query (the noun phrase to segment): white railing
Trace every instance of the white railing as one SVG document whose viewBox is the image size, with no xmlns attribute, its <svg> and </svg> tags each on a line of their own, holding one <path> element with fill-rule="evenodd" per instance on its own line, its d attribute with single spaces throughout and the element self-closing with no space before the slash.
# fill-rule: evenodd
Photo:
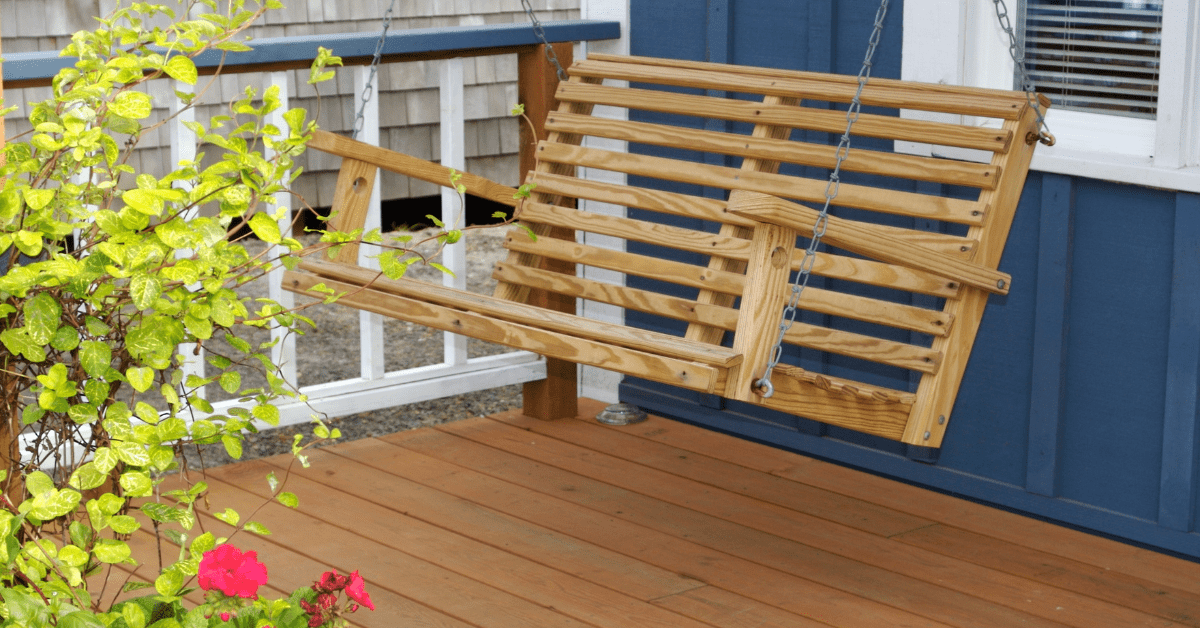
<svg viewBox="0 0 1200 628">
<path fill-rule="evenodd" d="M 468 354 L 466 337 L 444 331 L 444 355 L 442 363 L 388 372 L 385 368 L 386 350 L 382 315 L 359 312 L 360 377 L 306 386 L 298 389 L 308 400 L 280 404 L 281 425 L 308 422 L 314 413 L 331 418 L 545 378 L 545 361 L 535 354 L 522 351 L 472 358 Z M 460 170 L 465 168 L 464 76 L 462 57 L 438 61 L 440 76 L 440 137 L 442 165 Z M 444 276 L 445 285 L 465 290 L 467 272 L 466 241 L 462 240 L 444 247 L 441 263 L 453 273 Z M 297 349 L 294 336 L 275 328 L 271 338 L 281 340 L 272 349 L 271 359 L 282 367 L 285 381 L 297 383 Z M 380 143 L 378 96 L 369 100 L 363 108 L 363 124 L 358 139 L 373 146 Z M 278 266 L 267 276 L 269 296 L 287 308 L 294 304 L 293 295 L 281 287 L 283 268 Z M 266 72 L 263 88 L 277 87 L 284 100 L 276 115 L 286 111 L 291 71 Z M 441 217 L 449 226 L 462 219 L 459 196 L 443 187 Z M 380 177 L 376 177 L 365 225 L 366 231 L 381 227 Z M 354 74 L 354 94 L 362 94 L 370 74 L 369 65 L 346 68 Z M 360 246 L 358 263 L 363 267 L 379 268 L 371 246 Z M 291 226 L 290 196 L 282 196 L 276 203 L 289 209 L 279 223 L 286 234 Z M 239 403 L 236 399 L 214 403 L 214 414 L 222 414 Z M 203 350 L 189 365 L 197 375 L 203 375 Z M 187 130 L 171 133 L 173 144 L 176 137 L 186 137 Z M 181 128 L 186 121 L 177 116 L 171 124 Z M 281 118 L 269 122 L 287 128 Z M 183 354 L 194 354 L 190 346 Z"/>
<path fill-rule="evenodd" d="M 465 337 L 445 332 L 443 363 L 387 372 L 385 366 L 386 348 L 381 315 L 359 313 L 360 376 L 299 388 L 307 400 L 279 404 L 281 426 L 307 422 L 315 414 L 330 418 L 542 379 L 546 376 L 545 362 L 538 355 L 523 351 L 470 358 Z M 383 52 L 392 58 L 436 58 L 440 73 L 440 143 L 442 164 L 463 171 L 465 163 L 464 77 L 462 56 L 528 49 L 536 42 L 522 24 L 400 32 L 390 36 Z M 351 34 L 257 41 L 255 52 L 196 60 L 200 67 L 222 65 L 225 73 L 256 72 L 266 63 L 283 69 L 264 72 L 264 89 L 277 85 L 283 103 L 269 122 L 286 129 L 282 115 L 288 108 L 288 93 L 295 93 L 289 82 L 295 68 L 306 66 L 318 45 L 331 46 L 349 62 L 367 60 L 377 35 Z M 9 54 L 4 65 L 5 84 L 11 87 L 46 85 L 59 68 L 74 62 L 49 53 Z M 617 22 L 577 21 L 544 24 L 551 41 L 602 40 L 620 36 Z M 196 155 L 194 136 L 184 123 L 194 120 L 193 110 L 175 111 L 169 127 L 171 161 L 192 160 Z M 294 336 L 275 328 L 271 356 L 287 382 L 297 384 L 297 347 Z M 465 241 L 445 247 L 442 263 L 454 273 L 443 278 L 447 286 L 464 289 L 467 272 Z M 379 146 L 379 98 L 372 98 L 365 107 L 359 140 Z M 268 274 L 268 296 L 287 308 L 295 303 L 291 293 L 282 289 L 282 266 Z M 442 220 L 450 226 L 460 219 L 460 200 L 453 191 L 442 188 Z M 380 180 L 377 176 L 366 223 L 366 230 L 381 226 Z M 204 375 L 203 349 L 190 345 L 180 349 L 189 359 L 188 372 Z M 342 70 L 354 72 L 354 95 L 362 94 L 371 69 L 359 64 Z M 279 224 L 284 234 L 290 234 L 292 217 L 291 196 L 276 198 L 277 207 L 288 207 Z M 238 405 L 237 399 L 214 403 L 214 414 L 221 414 Z M 370 267 L 377 264 L 365 246 L 360 247 L 359 264 Z"/>
</svg>

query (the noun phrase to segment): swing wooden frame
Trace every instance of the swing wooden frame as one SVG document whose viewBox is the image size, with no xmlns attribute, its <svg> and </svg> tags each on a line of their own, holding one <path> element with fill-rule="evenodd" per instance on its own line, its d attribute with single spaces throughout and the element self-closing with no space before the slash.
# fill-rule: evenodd
<svg viewBox="0 0 1200 628">
<path fill-rule="evenodd" d="M 639 57 L 594 55 L 570 67 L 570 79 L 557 87 L 558 108 L 544 121 L 548 136 L 536 148 L 537 165 L 526 180 L 536 186 L 530 198 L 518 203 L 511 188 L 465 173 L 461 181 L 469 193 L 515 207 L 536 240 L 515 228 L 507 237 L 508 256 L 493 271 L 500 284 L 490 298 L 409 279 L 389 280 L 356 264 L 357 246 L 345 246 L 333 260 L 310 258 L 284 277 L 284 288 L 321 298 L 320 284 L 341 294 L 345 305 L 538 353 L 548 358 L 548 371 L 585 364 L 769 408 L 919 446 L 939 447 L 989 295 L 1007 293 L 1011 278 L 997 269 L 1037 138 L 1037 115 L 1024 93 L 872 79 L 861 95 L 865 107 L 952 115 L 958 123 L 864 112 L 854 126 L 854 135 L 975 150 L 985 161 L 947 159 L 852 148 L 841 170 L 851 173 L 841 184 L 831 219 L 812 273 L 826 281 L 805 291 L 798 307 L 807 314 L 786 334 L 786 343 L 841 360 L 873 362 L 908 371 L 919 381 L 913 393 L 781 364 L 774 372 L 770 398 L 755 387 L 776 341 L 790 276 L 804 257 L 796 238 L 810 236 L 817 211 L 802 204 L 824 202 L 825 180 L 804 175 L 806 167 L 822 173 L 833 166 L 835 147 L 825 144 L 826 133 L 841 133 L 846 116 L 828 103 L 849 103 L 857 87 L 856 77 Z M 332 223 L 339 230 L 361 229 L 377 167 L 446 186 L 450 171 L 440 165 L 318 131 L 309 148 L 342 157 Z M 657 314 L 682 324 L 679 335 L 606 323 L 555 310 L 553 300 L 571 305 L 579 298 Z M 702 161 L 610 151 L 582 146 L 585 136 L 653 145 L 708 157 Z M 688 228 L 578 209 L 579 201 L 612 204 L 720 227 Z M 664 247 L 672 260 L 575 243 L 578 230 Z M 573 271 L 580 264 L 647 278 L 665 289 L 651 290 L 595 281 Z M 664 192 L 651 183 L 618 185 L 578 176 L 580 167 L 689 186 L 695 193 Z M 598 105 L 674 116 L 684 123 L 619 120 L 592 114 Z M 542 419 L 573 415 L 574 402 L 525 408 Z M 923 228 L 895 226 L 896 217 L 915 219 Z M 728 198 L 713 198 L 712 189 L 728 190 Z"/>
</svg>

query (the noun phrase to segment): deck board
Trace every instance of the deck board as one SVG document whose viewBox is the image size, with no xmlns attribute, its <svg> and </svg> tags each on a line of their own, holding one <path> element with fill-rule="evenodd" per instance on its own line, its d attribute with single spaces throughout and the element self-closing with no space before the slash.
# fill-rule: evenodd
<svg viewBox="0 0 1200 628">
<path fill-rule="evenodd" d="M 292 466 L 287 487 L 302 499 L 297 511 L 269 503 L 254 516 L 274 532 L 267 538 L 240 534 L 238 542 L 257 551 L 272 571 L 272 585 L 288 588 L 307 583 L 327 567 L 361 570 L 375 594 L 377 612 L 361 611 L 352 618 L 361 626 L 517 627 L 546 626 L 644 627 L 786 627 L 1163 626 L 1200 626 L 1200 565 L 657 417 L 636 426 L 608 427 L 584 418 L 543 423 L 511 412 L 339 445 L 311 453 L 312 467 Z M 264 478 L 270 470 L 283 479 L 290 458 L 277 457 L 208 470 L 211 508 L 253 512 L 268 493 Z M 205 514 L 203 524 L 219 532 L 225 525 Z M 592 401 L 581 406 L 586 416 L 599 409 Z"/>
</svg>

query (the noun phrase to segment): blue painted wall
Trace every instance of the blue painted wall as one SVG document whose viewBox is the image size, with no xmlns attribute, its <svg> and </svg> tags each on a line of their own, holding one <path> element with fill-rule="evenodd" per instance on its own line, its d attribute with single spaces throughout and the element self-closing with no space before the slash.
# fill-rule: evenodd
<svg viewBox="0 0 1200 628">
<path fill-rule="evenodd" d="M 1033 172 L 1027 181 L 1001 268 L 1015 278 L 1011 293 L 990 302 L 937 464 L 911 461 L 904 447 L 798 418 L 633 379 L 622 384 L 621 398 L 657 412 L 783 447 L 790 448 L 1200 559 L 1200 499 L 1196 499 L 1200 438 L 1197 390 L 1200 379 L 1200 196 L 1073 177 Z M 633 54 L 857 74 L 874 17 L 873 3 L 824 0 L 809 2 L 707 0 L 632 0 L 631 45 Z M 874 76 L 899 77 L 903 10 L 893 1 L 873 72 Z M 905 374 L 828 360 L 803 366 L 903 388 Z M 632 324 L 679 331 L 661 319 L 631 313 Z"/>
</svg>

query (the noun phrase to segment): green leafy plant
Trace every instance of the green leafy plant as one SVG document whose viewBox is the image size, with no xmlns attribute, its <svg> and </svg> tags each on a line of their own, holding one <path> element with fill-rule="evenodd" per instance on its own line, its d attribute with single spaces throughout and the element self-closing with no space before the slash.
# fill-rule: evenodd
<svg viewBox="0 0 1200 628">
<path fill-rule="evenodd" d="M 0 431 L 0 626 L 187 627 L 221 622 L 219 614 L 199 618 L 181 604 L 207 553 L 227 541 L 203 530 L 195 510 L 207 486 L 184 479 L 176 490 L 162 490 L 163 477 L 185 470 L 188 445 L 221 443 L 233 458 L 240 457 L 245 432 L 280 422 L 276 400 L 301 398 L 268 356 L 273 342 L 252 343 L 250 331 L 273 328 L 296 334 L 311 321 L 274 301 L 240 296 L 236 289 L 277 266 L 297 264 L 302 247 L 280 224 L 286 210 L 275 206 L 315 125 L 302 108 L 282 112 L 283 129 L 266 121 L 282 105 L 277 90 L 246 90 L 223 114 L 190 124 L 199 154 L 161 177 L 134 169 L 131 158 L 142 139 L 169 120 L 155 118 L 146 82 L 166 77 L 195 89 L 174 92 L 184 110 L 195 106 L 204 86 L 193 58 L 206 50 L 245 51 L 244 31 L 268 9 L 280 7 L 278 0 L 187 0 L 177 9 L 141 1 L 118 7 L 93 30 L 75 33 L 63 53 L 79 60 L 54 78 L 51 99 L 30 105 L 31 133 L 6 144 L 0 177 Z M 99 601 L 125 578 L 114 566 L 137 562 L 125 540 L 143 526 L 179 550 L 174 560 L 160 562 L 154 582 L 126 582 L 126 589 L 152 588 L 153 594 L 106 610 Z M 248 626 L 315 625 L 294 598 L 265 603 Z M 218 414 L 199 391 L 212 383 L 239 399 L 237 406 Z M 328 79 L 340 59 L 322 49 L 311 71 L 312 82 Z M 239 530 L 268 534 L 264 526 L 228 510 L 215 516 Z M 252 255 L 235 234 L 248 230 L 271 247 Z M 273 499 L 294 508 L 298 499 L 270 476 Z M 266 385 L 245 385 L 239 369 L 258 369 Z M 205 377 L 188 370 L 187 363 L 203 354 L 208 366 Z M 337 438 L 338 432 L 318 423 L 316 439 Z M 298 457 L 306 446 L 299 438 L 292 446 Z"/>
</svg>

